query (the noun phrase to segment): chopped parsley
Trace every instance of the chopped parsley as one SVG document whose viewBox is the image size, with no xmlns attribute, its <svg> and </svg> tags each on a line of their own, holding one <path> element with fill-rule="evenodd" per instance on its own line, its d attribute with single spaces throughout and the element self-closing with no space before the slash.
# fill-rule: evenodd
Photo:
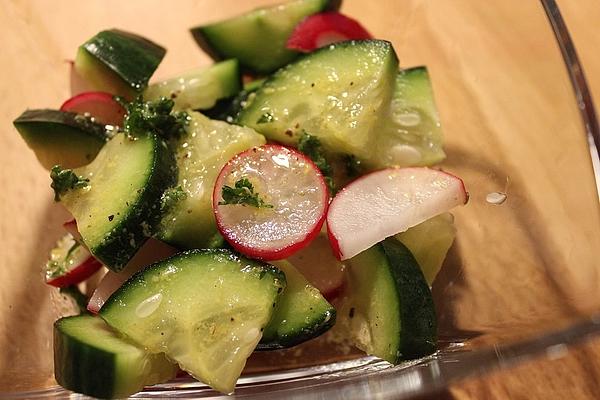
<svg viewBox="0 0 600 400">
<path fill-rule="evenodd" d="M 52 180 L 51 187 L 54 191 L 55 195 L 54 200 L 59 203 L 60 197 L 70 190 L 78 188 L 82 188 L 88 186 L 90 180 L 77 175 L 70 169 L 62 169 L 58 164 L 51 169 L 50 176 Z"/>
<path fill-rule="evenodd" d="M 242 178 L 235 182 L 234 187 L 224 185 L 222 189 L 222 196 L 223 200 L 217 204 L 222 205 L 247 205 L 258 208 L 271 208 L 274 206 L 264 202 L 264 200 L 259 197 L 259 194 L 254 192 L 254 188 L 251 182 L 246 178 Z"/>
<path fill-rule="evenodd" d="M 163 194 L 161 198 L 161 209 L 163 213 L 169 210 L 176 204 L 187 197 L 187 194 L 179 184 L 178 186 L 167 189 Z"/>
<path fill-rule="evenodd" d="M 320 141 L 317 137 L 311 135 L 304 131 L 298 142 L 298 150 L 308 156 L 320 170 L 332 195 L 335 193 L 335 186 L 333 180 L 333 170 L 325 156 L 325 152 Z"/>
<path fill-rule="evenodd" d="M 143 101 L 142 97 L 138 96 L 135 100 L 129 103 L 122 103 L 127 111 L 124 121 L 124 127 L 125 131 L 129 136 L 134 138 L 139 135 L 151 132 L 166 139 L 174 138 L 177 139 L 186 134 L 185 128 L 189 123 L 189 115 L 185 112 L 172 112 L 174 105 L 174 100 L 162 96 L 158 101 Z"/>
</svg>

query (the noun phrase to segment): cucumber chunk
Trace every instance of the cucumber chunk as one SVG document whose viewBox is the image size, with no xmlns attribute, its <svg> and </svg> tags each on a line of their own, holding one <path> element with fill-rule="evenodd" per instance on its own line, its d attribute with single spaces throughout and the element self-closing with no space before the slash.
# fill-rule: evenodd
<svg viewBox="0 0 600 400">
<path fill-rule="evenodd" d="M 286 261 L 273 262 L 285 274 L 287 283 L 286 288 L 277 304 L 274 315 L 264 331 L 262 340 L 257 347 L 258 350 L 270 350 L 291 347 L 321 335 L 334 325 L 336 312 L 332 305 L 322 296 L 318 289 L 313 286 L 297 271 L 293 265 Z"/>
<path fill-rule="evenodd" d="M 344 309 L 352 338 L 356 346 L 370 355 L 374 355 L 395 365 L 403 360 L 417 358 L 433 353 L 436 349 L 437 336 L 435 310 L 430 290 L 418 264 L 410 252 L 404 245 L 393 238 L 389 238 L 350 259 L 348 263 L 349 293 Z"/>
<path fill-rule="evenodd" d="M 123 398 L 140 391 L 145 386 L 163 382 L 175 377 L 178 368 L 166 359 L 163 354 L 149 354 L 139 347 L 120 337 L 100 318 L 88 315 L 60 318 L 54 325 L 54 368 L 56 381 L 65 388 L 72 391 L 99 398 Z"/>
<path fill-rule="evenodd" d="M 73 168 L 85 165 L 92 161 L 109 138 L 109 134 L 104 125 L 96 123 L 89 118 L 73 113 L 47 109 L 27 110 L 12 122 L 27 144 L 34 152 L 38 160 L 44 168 L 49 170 L 55 165 L 61 165 L 66 168 Z"/>
<path fill-rule="evenodd" d="M 266 80 L 266 78 L 262 78 L 260 79 L 256 79 L 249 82 L 245 83 L 243 87 L 244 91 L 251 92 L 256 91 Z"/>
<path fill-rule="evenodd" d="M 211 120 L 196 112 L 189 112 L 190 121 L 186 129 L 187 135 L 180 139 L 176 147 L 176 160 L 178 167 L 178 180 L 177 185 L 184 194 L 165 213 L 159 228 L 157 236 L 162 240 L 181 248 L 204 248 L 211 247 L 215 237 L 219 237 L 212 205 L 212 192 L 218 174 L 227 161 L 237 154 L 254 146 L 259 146 L 265 143 L 265 138 L 251 129 L 228 124 L 224 122 Z"/>
<path fill-rule="evenodd" d="M 210 109 L 202 111 L 202 113 L 212 119 L 221 120 L 230 123 L 234 122 L 239 112 L 243 107 L 249 95 L 257 90 L 261 86 L 265 79 L 258 79 L 260 80 L 255 80 L 248 83 L 244 84 L 243 89 L 234 96 L 229 98 L 219 100 L 215 105 L 215 106 Z"/>
<path fill-rule="evenodd" d="M 177 77 L 149 85 L 144 92 L 143 96 L 145 100 L 157 100 L 161 97 L 172 98 L 175 104 L 173 110 L 202 109 L 208 109 L 214 106 L 218 100 L 236 95 L 242 88 L 241 74 L 238 60 L 232 59 L 211 65 L 210 67 L 202 67 L 185 73 Z"/>
<path fill-rule="evenodd" d="M 296 25 L 307 16 L 324 11 L 326 9 L 339 7 L 339 2 L 328 0 L 294 0 L 284 4 L 257 9 L 248 13 L 230 19 L 190 29 L 191 33 L 200 47 L 216 60 L 227 58 L 238 58 L 242 65 L 251 71 L 264 74 L 271 72 L 293 60 L 298 53 L 286 49 L 286 42 Z"/>
<path fill-rule="evenodd" d="M 163 352 L 197 379 L 224 393 L 231 393 L 248 357 L 261 339 L 263 329 L 271 319 L 279 294 L 286 287 L 285 275 L 270 265 L 238 256 L 228 250 L 194 250 L 177 255 L 155 264 L 136 274 L 108 299 L 100 311 L 101 317 L 110 325 L 153 353 Z"/>
<path fill-rule="evenodd" d="M 441 268 L 448 252 L 454 241 L 456 234 L 453 215 L 449 213 L 444 213 L 432 218 L 401 233 L 395 235 L 395 238 L 404 244 L 412 253 L 420 266 L 430 287 Z"/>
<path fill-rule="evenodd" d="M 444 159 L 443 140 L 440 122 L 434 100 L 432 87 L 426 67 L 422 66 L 399 71 L 397 75 L 391 107 L 391 116 L 387 118 L 378 142 L 379 157 L 375 158 L 371 164 L 376 168 L 384 168 L 390 166 L 426 166 L 438 163 Z"/>
<path fill-rule="evenodd" d="M 124 96 L 130 99 L 146 87 L 148 81 L 162 60 L 166 52 L 164 48 L 143 37 L 115 29 L 100 32 L 80 46 L 75 59 L 75 70 L 81 77 L 85 79 L 97 90 Z"/>
<path fill-rule="evenodd" d="M 398 67 L 397 57 L 389 42 L 376 40 L 342 42 L 322 48 L 279 70 L 261 86 L 255 94 L 249 97 L 245 107 L 238 115 L 237 123 L 250 127 L 263 134 L 270 140 L 297 147 L 299 139 L 305 132 L 318 138 L 328 152 L 335 153 L 351 154 L 363 160 L 370 160 L 377 157 L 374 148 L 382 122 L 381 116 L 389 113 Z"/>
<path fill-rule="evenodd" d="M 94 161 L 88 165 L 74 171 L 77 175 L 89 179 L 89 183 L 86 187 L 69 190 L 61 197 L 61 201 L 76 219 L 78 228 L 84 242 L 95 257 L 112 270 L 119 272 L 152 233 L 160 218 L 160 199 L 164 191 L 174 183 L 174 161 L 171 153 L 163 141 L 152 134 L 141 135 L 131 138 L 120 132 L 103 147 Z"/>
</svg>

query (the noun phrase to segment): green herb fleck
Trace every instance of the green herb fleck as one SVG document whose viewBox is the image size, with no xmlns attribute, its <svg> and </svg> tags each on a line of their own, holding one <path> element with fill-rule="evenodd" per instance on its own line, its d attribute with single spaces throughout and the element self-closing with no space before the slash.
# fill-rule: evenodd
<svg viewBox="0 0 600 400">
<path fill-rule="evenodd" d="M 75 302 L 79 309 L 80 313 L 87 313 L 87 306 L 88 300 L 86 296 L 82 293 L 76 285 L 72 285 L 59 289 L 60 293 L 69 297 Z"/>
<path fill-rule="evenodd" d="M 73 189 L 86 187 L 89 183 L 89 179 L 77 175 L 70 169 L 62 169 L 58 164 L 51 169 L 50 176 L 52 180 L 51 187 L 54 191 L 55 195 L 54 200 L 59 203 L 60 197 L 68 191 Z"/>
<path fill-rule="evenodd" d="M 274 118 L 272 114 L 270 113 L 264 113 L 257 121 L 256 123 L 259 124 L 269 123 L 274 121 Z"/>
<path fill-rule="evenodd" d="M 127 111 L 124 121 L 124 128 L 126 133 L 133 138 L 150 132 L 167 139 L 173 138 L 177 139 L 186 134 L 185 128 L 189 123 L 189 115 L 185 112 L 172 112 L 174 105 L 174 100 L 163 97 L 156 101 L 143 101 L 142 97 L 138 96 L 134 101 L 124 104 Z"/>
<path fill-rule="evenodd" d="M 362 168 L 361 161 L 357 159 L 355 155 L 349 154 L 343 155 L 343 161 L 346 169 L 346 173 L 349 178 L 353 178 L 359 176 L 361 173 Z"/>
<path fill-rule="evenodd" d="M 174 205 L 188 197 L 187 194 L 179 184 L 178 186 L 167 189 L 163 194 L 161 198 L 161 211 L 166 212 L 170 210 Z"/>
<path fill-rule="evenodd" d="M 236 204 L 252 206 L 258 208 L 273 208 L 273 205 L 267 204 L 259 196 L 259 194 L 254 192 L 254 188 L 251 182 L 246 178 L 242 178 L 235 182 L 234 188 L 226 185 L 222 189 L 222 196 L 223 200 L 217 204 L 222 205 L 236 205 Z"/>
<path fill-rule="evenodd" d="M 325 152 L 320 141 L 317 137 L 311 135 L 304 131 L 298 142 L 298 150 L 300 151 L 309 157 L 319 169 L 323 175 L 331 194 L 335 194 L 335 186 L 333 180 L 333 170 L 325 156 Z"/>
</svg>

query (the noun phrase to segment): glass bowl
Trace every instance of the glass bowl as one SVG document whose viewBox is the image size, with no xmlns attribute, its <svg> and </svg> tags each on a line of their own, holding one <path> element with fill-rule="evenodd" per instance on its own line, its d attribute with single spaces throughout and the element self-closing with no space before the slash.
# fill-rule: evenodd
<svg viewBox="0 0 600 400">
<path fill-rule="evenodd" d="M 383 361 L 354 354 L 332 359 L 325 347 L 309 343 L 300 362 L 285 352 L 262 360 L 261 368 L 250 371 L 239 382 L 235 398 L 363 398 L 396 399 L 438 392 L 459 380 L 543 354 L 552 359 L 563 357 L 568 346 L 598 333 L 600 273 L 597 263 L 600 255 L 600 216 L 592 160 L 597 158 L 592 138 L 599 139 L 590 97 L 566 31 L 553 2 L 504 2 L 395 0 L 372 2 L 345 0 L 342 11 L 360 20 L 376 37 L 392 41 L 404 67 L 426 64 L 429 68 L 445 135 L 447 158 L 441 166 L 464 178 L 471 196 L 468 205 L 454 211 L 458 237 L 433 287 L 439 323 L 440 350 L 432 356 L 393 367 Z M 0 398 L 77 397 L 56 386 L 52 371 L 51 323 L 64 312 L 55 292 L 44 284 L 40 267 L 53 243 L 61 234 L 65 213 L 53 203 L 47 175 L 9 123 L 26 108 L 57 108 L 69 94 L 67 59 L 73 58 L 78 45 L 101 29 L 116 27 L 142 34 L 167 47 L 168 54 L 155 76 L 166 77 L 210 61 L 195 45 L 187 28 L 211 20 L 217 20 L 272 1 L 203 0 L 168 3 L 157 1 L 64 1 L 51 4 L 41 1 L 5 3 L 1 15 L 11 34 L 0 38 L 5 54 L 2 90 L 3 155 L 0 233 L 1 277 L 0 308 Z M 216 393 L 197 382 L 181 378 L 135 395 L 140 398 L 181 397 L 218 397 Z M 491 201 L 490 193 L 506 194 L 505 202 Z"/>
</svg>

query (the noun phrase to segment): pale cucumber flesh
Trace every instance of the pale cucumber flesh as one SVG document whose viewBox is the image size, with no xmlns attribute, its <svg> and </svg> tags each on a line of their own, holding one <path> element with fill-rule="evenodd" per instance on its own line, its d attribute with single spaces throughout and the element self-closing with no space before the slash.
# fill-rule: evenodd
<svg viewBox="0 0 600 400">
<path fill-rule="evenodd" d="M 196 250 L 182 253 L 155 264 L 135 275 L 110 297 L 101 310 L 100 315 L 106 322 L 117 330 L 153 353 L 163 352 L 193 376 L 217 390 L 226 393 L 231 393 L 247 359 L 262 337 L 262 331 L 271 318 L 279 296 L 286 284 L 285 275 L 270 265 L 244 258 L 226 250 Z"/>
</svg>

